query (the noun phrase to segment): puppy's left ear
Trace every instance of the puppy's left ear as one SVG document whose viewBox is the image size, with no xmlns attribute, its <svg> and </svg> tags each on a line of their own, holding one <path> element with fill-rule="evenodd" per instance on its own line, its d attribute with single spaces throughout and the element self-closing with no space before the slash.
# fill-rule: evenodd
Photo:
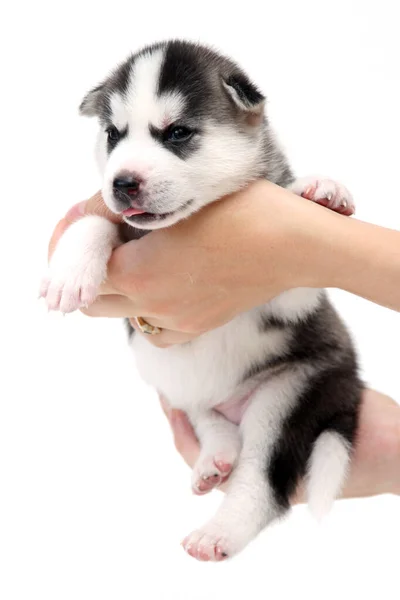
<svg viewBox="0 0 400 600">
<path fill-rule="evenodd" d="M 83 99 L 79 107 L 79 111 L 81 115 L 91 117 L 99 115 L 104 98 L 105 92 L 105 88 L 103 84 L 102 84 L 89 91 Z"/>
<path fill-rule="evenodd" d="M 236 73 L 223 80 L 223 86 L 233 102 L 248 118 L 249 123 L 254 124 L 258 124 L 263 118 L 265 102 L 265 98 L 263 95 L 244 73 Z"/>
</svg>

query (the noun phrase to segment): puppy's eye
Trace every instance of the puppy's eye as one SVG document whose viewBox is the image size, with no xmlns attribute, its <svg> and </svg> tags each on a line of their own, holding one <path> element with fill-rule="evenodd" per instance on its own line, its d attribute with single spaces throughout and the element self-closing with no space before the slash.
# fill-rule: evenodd
<svg viewBox="0 0 400 600">
<path fill-rule="evenodd" d="M 189 140 L 192 136 L 194 132 L 188 128 L 183 126 L 173 126 L 167 130 L 165 136 L 166 140 L 172 142 L 181 142 Z"/>
<path fill-rule="evenodd" d="M 108 137 L 108 139 L 110 142 L 115 144 L 120 138 L 120 133 L 116 127 L 112 126 L 111 126 L 106 130 Z"/>
</svg>

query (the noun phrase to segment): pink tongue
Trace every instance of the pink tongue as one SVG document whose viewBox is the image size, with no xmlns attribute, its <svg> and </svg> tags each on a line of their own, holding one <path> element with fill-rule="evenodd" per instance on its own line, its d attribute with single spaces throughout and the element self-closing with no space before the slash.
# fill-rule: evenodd
<svg viewBox="0 0 400 600">
<path fill-rule="evenodd" d="M 122 211 L 124 212 L 121 213 L 125 216 L 131 216 L 135 215 L 144 214 L 146 211 L 141 210 L 132 208 Z"/>
</svg>

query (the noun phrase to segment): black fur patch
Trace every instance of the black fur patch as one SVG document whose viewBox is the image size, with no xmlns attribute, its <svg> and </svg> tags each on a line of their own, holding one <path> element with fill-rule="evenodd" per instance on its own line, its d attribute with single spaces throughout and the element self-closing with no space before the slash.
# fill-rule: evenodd
<svg viewBox="0 0 400 600">
<path fill-rule="evenodd" d="M 235 73 L 230 76 L 225 80 L 226 84 L 234 89 L 241 102 L 246 106 L 250 108 L 259 104 L 265 99 L 264 97 L 254 84 L 250 82 L 247 76 L 243 73 Z"/>
<path fill-rule="evenodd" d="M 291 341 L 287 352 L 274 359 L 261 361 L 246 372 L 243 380 L 263 374 L 273 373 L 277 369 L 283 372 L 298 367 L 309 365 L 315 366 L 315 374 L 310 377 L 306 388 L 297 400 L 294 408 L 284 421 L 279 435 L 266 468 L 266 473 L 274 491 L 277 504 L 283 512 L 289 507 L 290 499 L 302 477 L 304 477 L 314 442 L 323 431 L 327 430 L 339 433 L 344 439 L 353 445 L 356 429 L 363 385 L 358 376 L 358 366 L 355 352 L 347 329 L 324 293 L 319 306 L 304 319 L 296 323 L 286 323 L 282 320 L 266 315 L 261 319 L 260 326 L 261 331 L 268 335 L 273 329 L 286 330 Z"/>
<path fill-rule="evenodd" d="M 341 365 L 323 372 L 310 381 L 306 390 L 297 401 L 296 407 L 284 422 L 269 463 L 266 467 L 266 472 L 274 491 L 277 504 L 283 509 L 289 508 L 290 498 L 294 493 L 299 482 L 305 475 L 308 461 L 312 451 L 314 442 L 322 432 L 327 430 L 338 433 L 352 445 L 354 441 L 358 417 L 362 386 L 357 376 L 355 365 L 351 364 L 347 366 Z"/>
<path fill-rule="evenodd" d="M 269 314 L 267 315 L 261 314 L 260 327 L 261 332 L 268 332 L 272 329 L 277 329 L 284 330 L 288 325 L 283 320 Z"/>
<path fill-rule="evenodd" d="M 316 365 L 329 367 L 339 364 L 355 364 L 356 356 L 348 333 L 336 311 L 327 298 L 326 294 L 322 294 L 319 306 L 303 319 L 295 323 L 287 322 L 269 315 L 261 318 L 260 328 L 267 335 L 273 329 L 287 330 L 291 338 L 290 346 L 288 352 L 276 358 L 265 360 L 261 360 L 243 375 L 243 381 L 269 369 L 305 361 L 311 361 Z"/>
<path fill-rule="evenodd" d="M 107 140 L 107 153 L 110 154 L 116 147 L 120 142 L 122 140 L 128 135 L 128 128 L 127 126 L 124 130 L 119 132 L 119 136 L 118 140 L 111 140 L 109 137 Z"/>
<path fill-rule="evenodd" d="M 192 117 L 201 117 L 206 108 L 211 97 L 211 90 L 206 68 L 204 50 L 200 53 L 196 45 L 177 40 L 168 43 L 166 47 L 163 63 L 161 67 L 157 92 L 160 96 L 165 93 L 177 91 L 182 94 L 186 103 L 184 111 Z"/>
<path fill-rule="evenodd" d="M 150 132 L 153 138 L 171 152 L 183 160 L 187 159 L 199 148 L 201 143 L 201 139 L 199 134 L 199 130 L 195 131 L 192 137 L 186 141 L 178 142 L 172 142 L 166 139 L 165 139 L 163 131 L 151 125 L 150 126 Z"/>
</svg>

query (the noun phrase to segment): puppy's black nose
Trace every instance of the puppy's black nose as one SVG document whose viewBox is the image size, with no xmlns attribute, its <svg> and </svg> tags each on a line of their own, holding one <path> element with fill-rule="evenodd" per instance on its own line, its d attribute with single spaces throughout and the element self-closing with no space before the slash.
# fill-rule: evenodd
<svg viewBox="0 0 400 600">
<path fill-rule="evenodd" d="M 130 196 L 135 196 L 139 191 L 140 186 L 141 182 L 140 180 L 132 176 L 127 176 L 123 177 L 118 177 L 114 179 L 113 183 L 113 187 L 115 191 L 121 192 Z"/>
</svg>

